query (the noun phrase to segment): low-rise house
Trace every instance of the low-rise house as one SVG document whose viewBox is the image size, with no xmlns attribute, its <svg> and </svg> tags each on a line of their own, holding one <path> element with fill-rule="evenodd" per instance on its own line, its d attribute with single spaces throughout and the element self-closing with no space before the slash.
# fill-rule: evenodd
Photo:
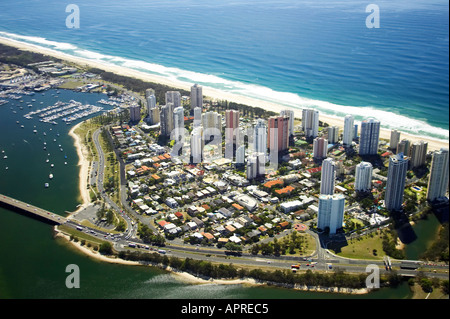
<svg viewBox="0 0 450 319">
<path fill-rule="evenodd" d="M 192 220 L 193 222 L 197 224 L 198 228 L 202 228 L 204 226 L 204 222 L 198 218 L 197 217 L 193 217 Z"/>
<path fill-rule="evenodd" d="M 194 230 L 198 228 L 197 224 L 194 222 L 188 222 L 187 225 L 189 226 L 190 230 Z"/>
</svg>

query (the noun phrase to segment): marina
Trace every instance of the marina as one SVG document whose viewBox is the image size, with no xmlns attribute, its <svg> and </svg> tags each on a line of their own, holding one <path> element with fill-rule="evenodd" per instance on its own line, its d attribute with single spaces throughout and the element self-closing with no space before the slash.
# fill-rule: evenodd
<svg viewBox="0 0 450 319">
<path fill-rule="evenodd" d="M 91 115 L 99 112 L 103 110 L 103 108 L 98 106 L 87 104 L 83 104 L 76 101 L 72 100 L 68 103 L 66 103 L 59 101 L 53 105 L 45 108 L 30 112 L 23 116 L 28 119 L 32 119 L 36 115 L 39 117 L 41 122 L 48 123 L 55 125 L 58 123 L 55 120 L 62 118 L 62 121 L 70 123 L 70 122 L 87 117 Z"/>
</svg>

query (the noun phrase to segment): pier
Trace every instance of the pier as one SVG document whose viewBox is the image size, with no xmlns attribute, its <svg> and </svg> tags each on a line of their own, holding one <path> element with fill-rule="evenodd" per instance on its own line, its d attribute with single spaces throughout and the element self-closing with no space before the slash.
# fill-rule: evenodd
<svg viewBox="0 0 450 319">
<path fill-rule="evenodd" d="M 44 221 L 51 224 L 55 224 L 60 225 L 66 223 L 67 219 L 59 215 L 40 208 L 26 203 L 7 196 L 0 193 L 0 206 L 2 206 L 31 216 Z"/>
</svg>

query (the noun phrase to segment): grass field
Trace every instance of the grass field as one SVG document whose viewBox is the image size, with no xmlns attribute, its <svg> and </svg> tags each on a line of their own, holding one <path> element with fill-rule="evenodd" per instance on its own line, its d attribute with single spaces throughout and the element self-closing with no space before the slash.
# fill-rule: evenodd
<svg viewBox="0 0 450 319">
<path fill-rule="evenodd" d="M 382 260 L 385 255 L 382 246 L 382 240 L 379 231 L 372 236 L 366 235 L 357 239 L 353 239 L 349 241 L 344 245 L 331 244 L 327 247 L 339 256 L 344 257 L 356 259 Z M 376 251 L 376 255 L 374 255 L 374 248 Z"/>
</svg>

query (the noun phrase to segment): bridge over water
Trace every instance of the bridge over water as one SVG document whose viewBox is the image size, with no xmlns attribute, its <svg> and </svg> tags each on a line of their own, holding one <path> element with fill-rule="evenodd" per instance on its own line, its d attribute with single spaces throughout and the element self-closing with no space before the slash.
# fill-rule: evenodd
<svg viewBox="0 0 450 319">
<path fill-rule="evenodd" d="M 18 211 L 45 221 L 51 224 L 55 224 L 59 225 L 67 222 L 67 219 L 59 215 L 29 204 L 15 199 L 2 194 L 0 194 L 0 205 L 15 211 Z"/>
</svg>

